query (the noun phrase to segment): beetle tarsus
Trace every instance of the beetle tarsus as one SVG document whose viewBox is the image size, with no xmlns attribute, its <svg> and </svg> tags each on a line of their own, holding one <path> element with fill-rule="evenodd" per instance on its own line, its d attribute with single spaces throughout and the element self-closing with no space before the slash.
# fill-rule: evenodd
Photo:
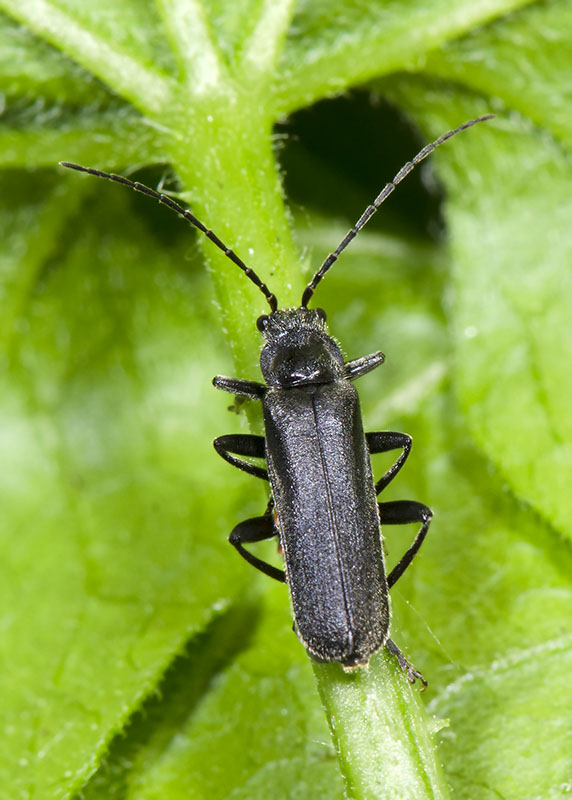
<svg viewBox="0 0 572 800">
<path fill-rule="evenodd" d="M 415 684 L 417 678 L 422 684 L 421 692 L 426 689 L 428 684 L 421 673 L 415 669 L 411 663 L 407 660 L 401 651 L 392 639 L 387 639 L 385 645 L 388 652 L 396 657 L 400 668 L 405 673 L 408 680 L 411 684 Z"/>
</svg>

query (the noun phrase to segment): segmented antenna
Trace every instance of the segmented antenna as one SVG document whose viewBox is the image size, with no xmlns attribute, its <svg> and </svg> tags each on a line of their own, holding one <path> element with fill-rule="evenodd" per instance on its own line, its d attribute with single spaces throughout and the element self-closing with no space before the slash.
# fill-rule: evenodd
<svg viewBox="0 0 572 800">
<path fill-rule="evenodd" d="M 277 298 L 260 279 L 256 273 L 243 262 L 233 250 L 229 248 L 209 229 L 188 210 L 163 193 L 158 192 L 138 182 L 134 182 L 122 176 L 93 169 L 68 162 L 59 162 L 60 166 L 112 181 L 126 186 L 136 191 L 151 197 L 174 211 L 189 222 L 199 230 L 223 252 L 225 256 L 235 263 L 260 290 L 264 295 L 270 306 L 272 312 L 278 308 Z"/>
<path fill-rule="evenodd" d="M 301 303 L 302 307 L 306 307 L 319 283 L 343 251 L 367 223 L 380 206 L 387 198 L 401 181 L 422 161 L 426 158 L 440 145 L 458 133 L 476 124 L 493 118 L 495 114 L 487 114 L 466 122 L 442 135 L 433 142 L 427 145 L 410 161 L 403 166 L 391 181 L 387 183 L 371 205 L 367 207 L 353 228 L 351 228 L 333 253 L 328 256 L 305 289 L 303 294 Z"/>
</svg>

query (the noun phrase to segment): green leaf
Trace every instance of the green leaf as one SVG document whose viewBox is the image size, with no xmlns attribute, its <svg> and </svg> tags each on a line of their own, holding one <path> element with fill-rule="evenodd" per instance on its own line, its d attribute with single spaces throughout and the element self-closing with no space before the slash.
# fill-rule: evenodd
<svg viewBox="0 0 572 800">
<path fill-rule="evenodd" d="M 97 229 L 79 239 L 68 234 L 83 218 L 46 191 L 37 199 L 38 181 L 19 180 L 4 181 L 2 196 L 21 199 L 15 211 L 3 209 L 4 261 L 18 254 L 27 279 L 12 295 L 19 306 L 3 370 L 2 431 L 5 477 L 2 489 L 4 556 L 1 606 L 4 610 L 2 690 L 3 710 L 9 745 L 2 753 L 2 782 L 11 795 L 47 794 L 56 783 L 62 796 L 87 778 L 110 737 L 120 728 L 143 697 L 153 691 L 166 666 L 187 639 L 227 607 L 242 585 L 229 560 L 222 558 L 227 522 L 213 510 L 223 502 L 232 506 L 232 489 L 213 504 L 223 471 L 216 462 L 204 477 L 201 464 L 210 458 L 214 418 L 204 413 L 203 387 L 209 387 L 212 362 L 224 361 L 214 339 L 201 343 L 205 361 L 193 359 L 198 321 L 188 310 L 205 293 L 204 280 L 175 259 L 137 223 L 130 223 L 126 198 L 111 193 L 91 208 L 104 229 L 103 242 Z M 22 255 L 17 252 L 22 240 L 16 232 L 27 218 L 27 238 L 35 245 Z"/>
<path fill-rule="evenodd" d="M 219 674 L 199 707 L 178 729 L 175 737 L 164 738 L 164 719 L 154 730 L 153 736 L 139 752 L 132 768 L 124 772 L 128 789 L 125 796 L 136 798 L 230 797 L 237 798 L 264 798 L 271 790 L 277 796 L 303 797 L 309 786 L 314 788 L 326 797 L 341 798 L 343 793 L 334 751 L 314 685 L 311 668 L 302 649 L 293 646 L 284 586 L 277 588 L 267 596 L 264 612 L 254 636 L 249 637 L 248 646 Z M 117 783 L 105 781 L 93 797 L 109 797 Z M 114 753 L 106 775 L 112 774 L 113 766 L 123 763 Z M 196 664 L 202 657 L 202 650 L 197 648 L 193 655 Z M 257 616 L 250 609 L 249 624 Z M 234 723 L 227 715 L 231 707 Z M 221 752 L 226 766 L 221 769 Z"/>
<path fill-rule="evenodd" d="M 429 4 L 420 0 L 394 0 L 378 3 L 337 0 L 333 2 L 300 2 L 280 68 L 280 80 L 276 83 L 277 102 L 281 112 L 289 112 L 351 86 L 379 76 L 422 64 L 426 54 L 496 17 L 528 4 L 527 0 L 482 0 L 470 4 L 462 0 L 440 0 Z"/>
<path fill-rule="evenodd" d="M 2 92 L 10 98 L 27 97 L 31 101 L 39 95 L 48 102 L 66 102 L 72 104 L 88 104 L 92 102 L 106 102 L 109 98 L 109 93 L 87 72 L 78 67 L 44 42 L 38 39 L 27 29 L 15 23 L 3 14 L 0 14 L 0 73 L 2 77 Z"/>
<path fill-rule="evenodd" d="M 0 796 L 118 798 L 231 797 L 432 798 L 454 795 L 468 799 L 557 797 L 568 791 L 570 714 L 565 701 L 571 605 L 568 483 L 571 417 L 566 402 L 569 227 L 567 103 L 571 60 L 564 45 L 570 15 L 564 2 L 438 2 L 319 3 L 177 0 L 79 3 L 75 0 L 0 0 L 4 17 L 0 29 L 0 73 L 7 106 L 2 116 L 1 299 L 2 578 L 0 584 L 2 727 L 6 738 L 0 759 Z M 430 135 L 494 107 L 500 120 L 465 133 L 440 150 L 434 163 L 445 188 L 450 255 L 436 236 L 438 208 L 426 168 L 407 180 L 320 286 L 320 299 L 349 358 L 380 348 L 389 355 L 383 370 L 359 382 L 367 429 L 405 429 L 415 437 L 415 453 L 383 498 L 427 501 L 437 511 L 430 540 L 392 594 L 392 636 L 431 682 L 423 704 L 384 652 L 374 657 L 369 672 L 348 677 L 337 667 L 312 667 L 292 632 L 285 586 L 270 586 L 229 554 L 225 539 L 232 525 L 264 508 L 263 486 L 217 462 L 209 442 L 218 434 L 261 426 L 254 408 L 236 417 L 209 385 L 215 371 L 257 379 L 260 341 L 253 324 L 266 303 L 258 290 L 204 237 L 196 247 L 184 226 L 145 200 L 76 176 L 19 170 L 71 159 L 115 170 L 169 162 L 181 185 L 154 170 L 136 178 L 178 189 L 199 216 L 266 281 L 284 306 L 299 302 L 304 275 L 333 249 L 381 187 Z M 279 154 L 296 223 L 290 220 L 270 138 L 278 116 L 368 79 L 390 76 L 374 87 L 420 123 L 424 136 L 414 135 L 396 112 L 358 97 L 300 113 L 277 133 L 292 139 Z M 390 568 L 406 549 L 415 531 L 385 530 Z M 203 272 L 200 246 L 213 280 L 217 307 Z M 334 735 L 330 741 L 315 679 Z M 433 737 L 442 728 L 439 752 Z"/>
<path fill-rule="evenodd" d="M 474 137 L 467 137 L 439 158 L 450 193 L 448 219 L 455 262 L 455 293 L 452 304 L 457 352 L 458 394 L 469 425 L 481 447 L 517 493 L 569 538 L 572 534 L 570 519 L 571 506 L 566 489 L 572 479 L 572 424 L 567 397 L 572 388 L 568 372 L 561 367 L 572 358 L 572 348 L 564 332 L 572 299 L 572 283 L 569 266 L 572 255 L 572 239 L 567 222 L 572 210 L 568 186 L 572 173 L 560 146 L 526 126 L 507 122 L 489 126 L 476 145 Z M 432 91 L 431 126 L 440 131 L 455 101 L 450 92 Z M 478 178 L 474 171 L 475 162 L 479 163 Z M 467 105 L 459 98 L 458 106 Z"/>
<path fill-rule="evenodd" d="M 149 120 L 134 112 L 128 107 L 119 107 L 115 103 L 110 109 L 82 110 L 79 114 L 66 108 L 50 109 L 41 114 L 35 109 L 26 108 L 12 109 L 4 115 L 4 123 L 0 128 L 0 165 L 24 168 L 30 166 L 52 168 L 65 153 L 65 159 L 83 163 L 108 165 L 143 164 L 166 161 L 167 154 Z"/>
<path fill-rule="evenodd" d="M 456 81 L 481 93 L 501 100 L 505 106 L 515 109 L 565 143 L 569 148 L 572 143 L 572 121 L 568 110 L 572 100 L 570 55 L 567 47 L 572 29 L 572 6 L 565 2 L 537 3 L 496 22 L 489 27 L 476 31 L 438 51 L 433 51 L 424 66 L 426 73 Z"/>
<path fill-rule="evenodd" d="M 150 7 L 144 14 L 136 0 L 128 0 L 120 6 L 101 0 L 95 5 L 85 5 L 74 1 L 57 3 L 46 0 L 3 0 L 0 9 L 29 27 L 31 31 L 59 49 L 94 75 L 107 83 L 115 91 L 154 110 L 159 109 L 170 97 L 171 83 L 162 73 L 163 54 L 170 54 L 158 29 L 156 17 Z"/>
</svg>

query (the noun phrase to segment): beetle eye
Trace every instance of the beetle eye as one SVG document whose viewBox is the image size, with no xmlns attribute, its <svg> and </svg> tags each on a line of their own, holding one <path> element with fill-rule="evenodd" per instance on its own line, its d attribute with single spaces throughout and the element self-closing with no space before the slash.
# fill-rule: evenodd
<svg viewBox="0 0 572 800">
<path fill-rule="evenodd" d="M 265 329 L 267 325 L 269 319 L 268 315 L 263 315 L 258 318 L 256 323 L 258 330 L 262 333 Z"/>
<path fill-rule="evenodd" d="M 327 318 L 327 316 L 325 310 L 321 308 L 315 308 L 316 312 L 319 318 L 324 322 L 326 322 Z"/>
</svg>

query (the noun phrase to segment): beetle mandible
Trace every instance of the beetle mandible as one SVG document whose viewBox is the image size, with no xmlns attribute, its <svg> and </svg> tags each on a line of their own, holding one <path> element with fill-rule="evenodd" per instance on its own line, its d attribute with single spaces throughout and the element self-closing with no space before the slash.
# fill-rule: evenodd
<svg viewBox="0 0 572 800">
<path fill-rule="evenodd" d="M 230 464 L 271 484 L 270 500 L 264 514 L 238 524 L 228 538 L 241 556 L 260 571 L 289 585 L 295 631 L 313 660 L 340 663 L 346 669 L 367 665 L 372 654 L 384 645 L 397 659 L 410 682 L 426 682 L 389 636 L 390 617 L 389 590 L 409 566 L 425 539 L 432 517 L 431 509 L 420 502 L 404 500 L 378 503 L 377 497 L 398 474 L 411 451 L 411 438 L 406 434 L 387 431 L 364 433 L 358 396 L 352 382 L 384 363 L 381 351 L 345 363 L 339 346 L 327 331 L 325 311 L 307 307 L 319 282 L 396 186 L 442 143 L 463 130 L 493 117 L 489 114 L 468 121 L 428 144 L 389 181 L 307 284 L 298 308 L 279 309 L 276 297 L 249 266 L 189 211 L 166 195 L 120 176 L 62 161 L 60 165 L 117 182 L 160 201 L 195 226 L 234 262 L 260 290 L 270 305 L 270 313 L 259 317 L 256 324 L 265 341 L 259 362 L 265 383 L 218 376 L 212 381 L 215 387 L 239 397 L 262 402 L 265 436 L 230 434 L 214 440 L 215 451 Z M 381 525 L 420 523 L 411 546 L 388 575 L 385 571 Z M 286 569 L 280 570 L 257 557 L 243 546 L 278 536 Z M 369 455 L 401 449 L 399 457 L 376 483 L 373 479 Z M 248 461 L 244 457 L 266 458 L 267 470 Z"/>
</svg>

